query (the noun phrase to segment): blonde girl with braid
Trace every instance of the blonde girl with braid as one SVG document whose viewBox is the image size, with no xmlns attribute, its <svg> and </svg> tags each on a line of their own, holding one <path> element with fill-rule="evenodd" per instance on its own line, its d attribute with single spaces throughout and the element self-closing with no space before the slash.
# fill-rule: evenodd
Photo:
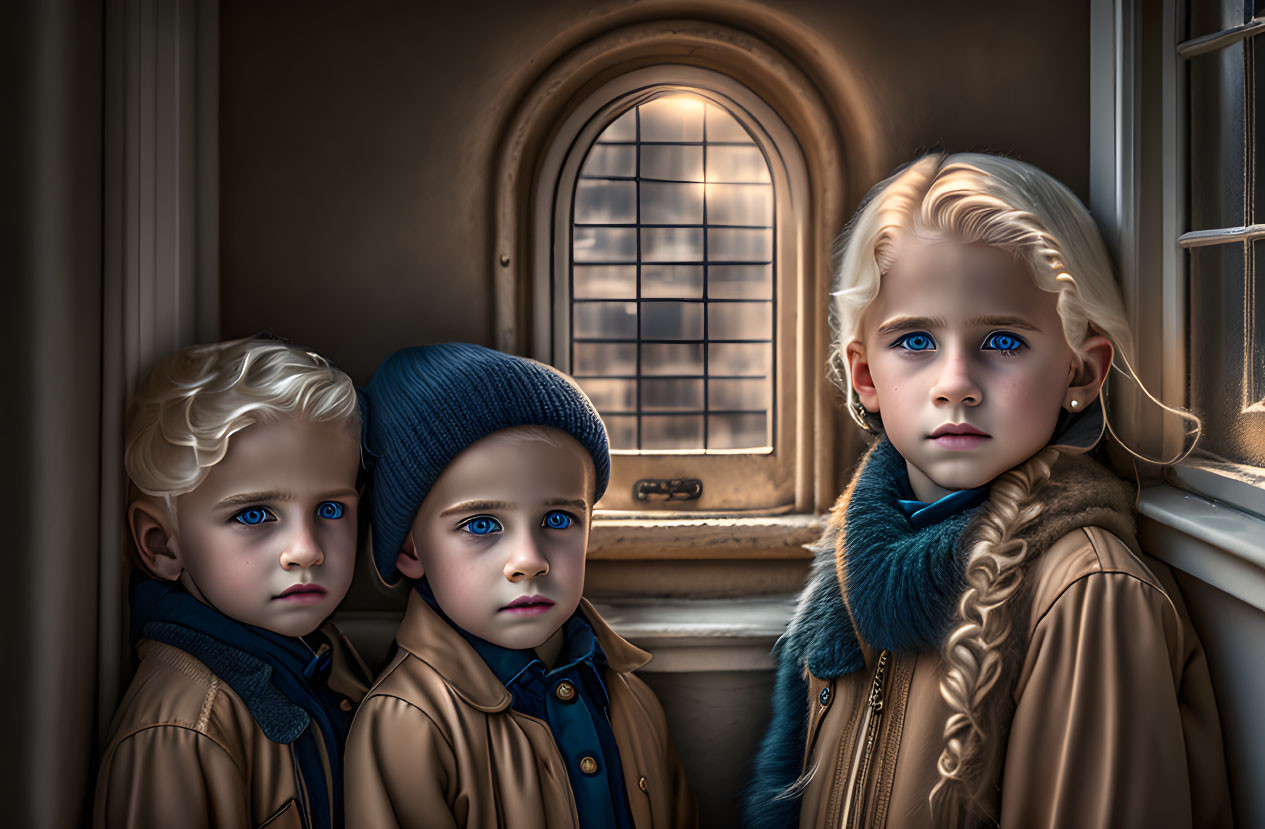
<svg viewBox="0 0 1265 829">
<path fill-rule="evenodd" d="M 1106 249 L 1087 210 L 1066 187 L 1033 166 L 996 155 L 931 153 L 905 166 L 873 189 L 841 238 L 833 306 L 835 360 L 854 420 L 877 437 L 836 506 L 790 626 L 780 641 L 772 717 L 746 793 L 744 823 L 757 827 L 1086 827 L 1231 826 L 1220 728 L 1205 657 L 1170 571 L 1138 549 L 1131 487 L 1089 455 L 1110 428 L 1102 384 L 1113 367 L 1134 382 L 1132 338 Z M 1162 407 L 1194 424 L 1188 412 Z"/>
</svg>

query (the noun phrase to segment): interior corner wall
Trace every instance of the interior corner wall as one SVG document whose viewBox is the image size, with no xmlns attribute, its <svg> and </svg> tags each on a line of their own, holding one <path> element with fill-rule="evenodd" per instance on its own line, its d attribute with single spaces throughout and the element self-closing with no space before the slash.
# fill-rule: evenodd
<svg viewBox="0 0 1265 829">
<path fill-rule="evenodd" d="M 4 3 L 0 21 L 5 123 L 0 208 L 0 326 L 6 360 L 2 448 L 4 540 L 4 577 L 0 581 L 0 622 L 6 638 L 1 708 L 5 713 L 0 761 L 0 797 L 5 825 L 40 827 L 83 826 L 95 765 L 95 705 L 100 399 L 101 275 L 102 17 L 99 5 L 58 0 Z"/>
<path fill-rule="evenodd" d="M 656 17 L 710 19 L 767 36 L 763 21 L 784 21 L 786 31 L 811 32 L 827 52 L 811 70 L 842 124 L 861 116 L 874 127 L 884 171 L 930 147 L 1000 151 L 1040 165 L 1087 199 L 1089 187 L 1089 1 L 1081 0 L 1050 8 L 986 0 L 965 6 L 924 0 L 882 5 L 861 0 L 752 2 L 748 0 L 545 0 L 529 4 L 500 0 L 440 4 L 387 0 L 362 3 L 223 0 L 220 36 L 220 335 L 230 337 L 268 330 L 324 351 L 361 383 L 390 351 L 408 345 L 458 339 L 493 345 L 493 210 L 497 149 L 516 105 L 544 69 L 582 36 Z M 871 182 L 849 182 L 849 211 Z M 869 113 L 846 112 L 855 100 L 866 100 Z M 832 65 L 849 67 L 848 77 L 830 75 Z M 850 84 L 858 87 L 853 97 L 832 93 Z"/>
</svg>

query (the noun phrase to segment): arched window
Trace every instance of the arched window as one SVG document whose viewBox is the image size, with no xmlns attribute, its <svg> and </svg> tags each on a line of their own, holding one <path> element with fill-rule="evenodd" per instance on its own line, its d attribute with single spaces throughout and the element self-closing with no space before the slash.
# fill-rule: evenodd
<svg viewBox="0 0 1265 829">
<path fill-rule="evenodd" d="M 833 118 L 811 83 L 783 56 L 749 35 L 712 24 L 674 22 L 618 29 L 578 47 L 543 75 L 507 128 L 498 187 L 498 344 L 570 372 L 595 402 L 611 433 L 612 482 L 599 506 L 605 510 L 768 515 L 819 510 L 833 499 L 832 465 L 835 419 L 826 385 L 828 250 L 839 225 L 845 189 Z M 809 177 L 806 156 L 814 158 L 815 180 Z"/>
</svg>

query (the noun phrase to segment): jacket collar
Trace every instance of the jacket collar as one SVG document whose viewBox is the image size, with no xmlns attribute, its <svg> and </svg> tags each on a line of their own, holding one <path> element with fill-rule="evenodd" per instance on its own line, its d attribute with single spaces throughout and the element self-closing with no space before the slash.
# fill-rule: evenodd
<svg viewBox="0 0 1265 829">
<path fill-rule="evenodd" d="M 512 697 L 487 664 L 464 638 L 435 612 L 414 589 L 409 594 L 407 611 L 396 636 L 397 643 L 404 650 L 432 667 L 461 698 L 478 710 L 489 713 L 502 711 L 509 707 Z M 628 643 L 607 624 L 588 601 L 581 598 L 579 608 L 591 626 L 598 643 L 605 654 L 608 669 L 625 674 L 644 665 L 650 660 L 650 654 Z"/>
</svg>

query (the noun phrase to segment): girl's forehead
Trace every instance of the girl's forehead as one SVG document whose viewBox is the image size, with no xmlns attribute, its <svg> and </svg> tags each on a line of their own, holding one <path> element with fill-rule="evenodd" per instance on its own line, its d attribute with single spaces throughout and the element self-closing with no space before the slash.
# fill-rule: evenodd
<svg viewBox="0 0 1265 829">
<path fill-rule="evenodd" d="M 1038 288 L 1031 276 L 1026 261 L 1009 250 L 980 243 L 966 243 L 949 239 L 929 241 L 910 239 L 902 245 L 891 266 L 881 279 L 879 292 L 866 314 L 867 325 L 878 326 L 887 316 L 908 314 L 947 317 L 1016 314 L 1031 316 L 1048 322 L 1058 320 L 1056 295 Z"/>
</svg>

